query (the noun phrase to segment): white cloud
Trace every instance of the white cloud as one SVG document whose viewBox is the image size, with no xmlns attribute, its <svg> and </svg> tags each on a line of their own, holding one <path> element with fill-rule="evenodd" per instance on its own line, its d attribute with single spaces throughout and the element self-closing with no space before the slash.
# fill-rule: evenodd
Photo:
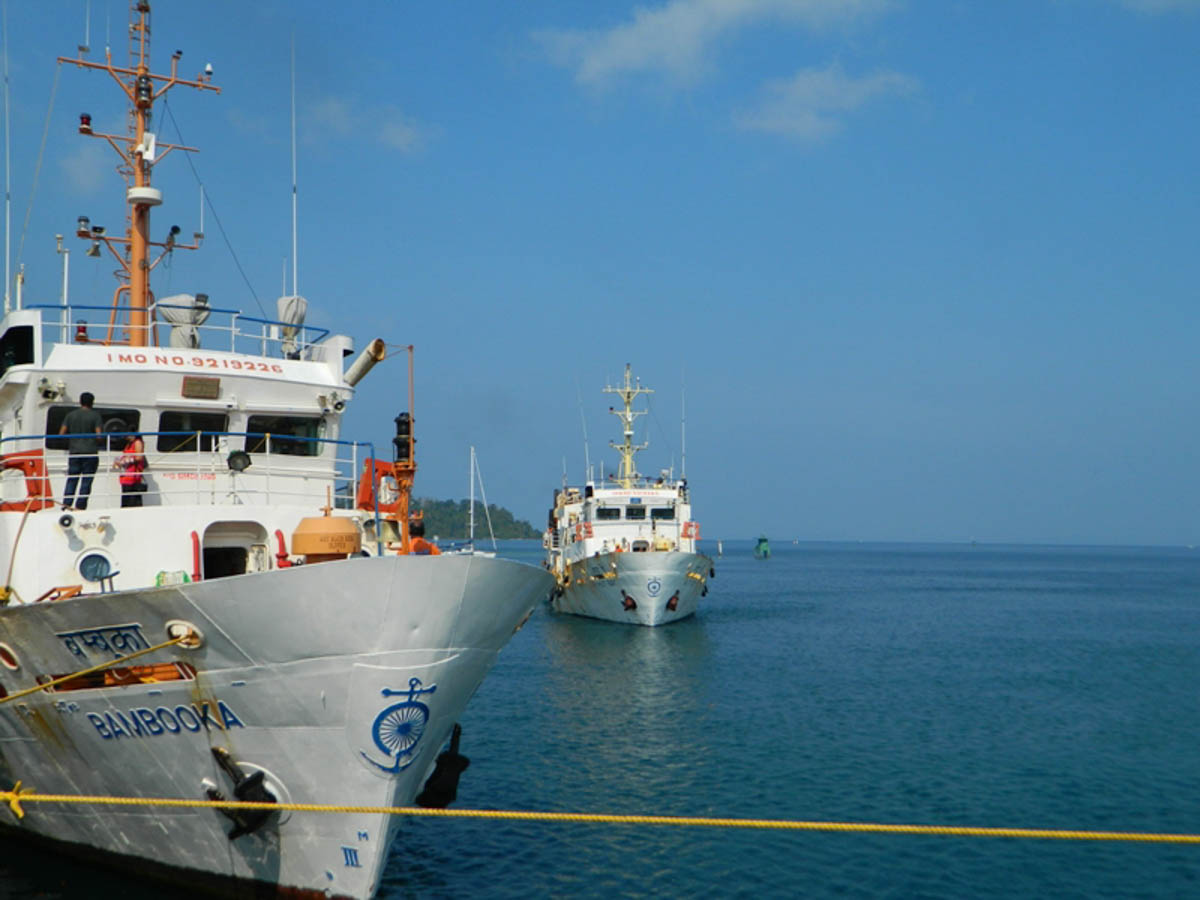
<svg viewBox="0 0 1200 900">
<path fill-rule="evenodd" d="M 268 117 L 258 112 L 251 114 L 237 108 L 232 108 L 227 115 L 231 126 L 240 132 L 254 137 L 261 140 L 271 135 L 271 130 Z"/>
<path fill-rule="evenodd" d="M 407 153 L 420 149 L 428 139 L 436 134 L 436 129 L 423 125 L 394 106 L 383 106 L 370 109 L 361 108 L 343 98 L 325 97 L 311 104 L 302 119 L 305 140 L 319 142 L 357 137 L 371 141 L 385 148 Z"/>
<path fill-rule="evenodd" d="M 791 22 L 813 29 L 851 23 L 876 15 L 892 5 L 892 0 L 670 0 L 662 6 L 635 8 L 632 20 L 606 30 L 547 30 L 535 35 L 555 63 L 574 70 L 577 82 L 598 87 L 623 74 L 660 70 L 681 84 L 693 81 L 706 69 L 712 46 L 722 36 L 737 29 L 770 22 Z"/>
<path fill-rule="evenodd" d="M 305 130 L 310 137 L 323 134 L 339 137 L 348 136 L 354 129 L 354 115 L 349 104 L 343 98 L 324 97 L 311 104 L 303 120 Z"/>
<path fill-rule="evenodd" d="M 805 69 L 788 79 L 769 82 L 763 89 L 764 96 L 756 108 L 735 115 L 735 123 L 742 129 L 782 134 L 803 140 L 816 141 L 837 132 L 842 126 L 844 115 L 877 98 L 912 94 L 920 86 L 914 78 L 895 72 L 879 72 L 860 78 L 849 77 L 835 63 L 827 69 Z"/>
<path fill-rule="evenodd" d="M 397 107 L 384 107 L 377 126 L 378 139 L 384 146 L 404 152 L 410 152 L 419 148 L 432 133 L 431 129 L 421 126 L 414 120 L 406 116 Z"/>
<path fill-rule="evenodd" d="M 113 169 L 115 156 L 110 147 L 99 142 L 89 140 L 83 142 L 73 151 L 61 159 L 59 164 L 73 190 L 83 194 L 94 194 L 102 190 L 109 180 Z"/>
</svg>

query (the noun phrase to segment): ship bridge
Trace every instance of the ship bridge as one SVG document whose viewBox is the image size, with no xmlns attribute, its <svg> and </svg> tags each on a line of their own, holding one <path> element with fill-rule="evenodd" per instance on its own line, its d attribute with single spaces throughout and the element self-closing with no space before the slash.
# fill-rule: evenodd
<svg viewBox="0 0 1200 900">
<path fill-rule="evenodd" d="M 59 434 L 67 413 L 78 407 L 81 393 L 92 392 L 105 431 L 91 507 L 121 506 L 118 473 L 110 469 L 131 434 L 141 435 L 148 464 L 144 505 L 249 504 L 320 506 L 332 495 L 337 506 L 351 506 L 354 477 L 372 452 L 368 445 L 340 440 L 342 411 L 355 393 L 343 367 L 354 346 L 350 338 L 318 328 L 248 316 L 236 310 L 205 308 L 203 322 L 188 321 L 181 341 L 179 324 L 152 323 L 149 346 L 132 346 L 113 339 L 112 326 L 87 324 L 113 312 L 110 307 L 29 306 L 9 313 L 0 330 L 0 453 L 6 464 L 0 475 L 0 504 L 7 509 L 22 509 L 34 494 L 61 498 L 66 477 L 68 436 Z M 43 483 L 30 485 L 31 472 Z"/>
</svg>

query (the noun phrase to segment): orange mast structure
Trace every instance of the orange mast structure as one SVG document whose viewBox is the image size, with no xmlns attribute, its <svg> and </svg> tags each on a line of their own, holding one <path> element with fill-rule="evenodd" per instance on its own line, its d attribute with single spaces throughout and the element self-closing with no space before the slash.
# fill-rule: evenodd
<svg viewBox="0 0 1200 900">
<path fill-rule="evenodd" d="M 123 160 L 119 170 L 126 179 L 129 210 L 125 237 L 106 235 L 104 227 L 92 224 L 87 216 L 79 216 L 76 236 L 93 242 L 89 255 L 99 255 L 99 243 L 103 243 L 122 267 L 116 272 L 120 283 L 114 294 L 106 344 L 119 343 L 142 347 L 151 344 L 150 311 L 154 300 L 150 288 L 150 273 L 167 254 L 177 249 L 197 250 L 204 235 L 196 231 L 192 245 L 177 242 L 178 226 L 173 226 L 164 241 L 150 240 L 150 209 L 162 203 L 162 192 L 151 186 L 151 169 L 172 150 L 196 152 L 197 148 L 159 142 L 150 127 L 154 102 L 177 85 L 218 92 L 220 88 L 211 83 L 211 64 L 193 80 L 181 79 L 177 73 L 181 51 L 173 53 L 169 76 L 150 73 L 150 5 L 148 0 L 130 0 L 129 66 L 113 66 L 111 51 L 107 49 L 104 64 L 84 60 L 82 46 L 78 57 L 59 57 L 57 61 L 108 72 L 126 94 L 130 103 L 130 127 L 125 137 L 93 131 L 90 114 L 80 114 L 79 133 L 106 140 Z M 121 294 L 127 294 L 129 315 L 126 340 L 112 339 L 121 305 Z M 160 248 L 157 258 L 150 260 L 151 248 Z"/>
<path fill-rule="evenodd" d="M 414 548 L 412 526 L 423 521 L 423 512 L 411 513 L 411 497 L 417 466 L 415 458 L 414 411 L 415 401 L 414 380 L 414 346 L 408 344 L 408 410 L 395 417 L 396 433 L 392 440 L 394 457 L 391 462 L 371 457 L 365 461 L 356 495 L 357 508 L 367 511 L 375 510 L 382 515 L 382 519 L 395 524 L 400 541 L 388 543 L 388 548 L 402 554 L 410 554 Z M 390 480 L 392 486 L 385 493 L 395 492 L 395 500 L 385 501 L 380 499 L 382 485 L 385 479 Z"/>
</svg>

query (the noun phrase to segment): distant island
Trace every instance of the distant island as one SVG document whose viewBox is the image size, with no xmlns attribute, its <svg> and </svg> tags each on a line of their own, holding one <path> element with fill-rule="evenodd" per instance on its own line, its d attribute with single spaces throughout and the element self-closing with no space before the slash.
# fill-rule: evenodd
<svg viewBox="0 0 1200 900">
<path fill-rule="evenodd" d="M 424 512 L 425 532 L 428 537 L 436 536 L 444 540 L 465 540 L 469 537 L 470 504 L 468 500 L 439 500 L 428 498 L 413 498 L 410 508 Z M 488 519 L 489 515 L 496 539 L 539 539 L 542 535 L 527 521 L 515 519 L 511 511 L 490 503 L 485 514 L 482 504 L 477 503 L 475 510 L 475 541 L 488 539 Z"/>
</svg>

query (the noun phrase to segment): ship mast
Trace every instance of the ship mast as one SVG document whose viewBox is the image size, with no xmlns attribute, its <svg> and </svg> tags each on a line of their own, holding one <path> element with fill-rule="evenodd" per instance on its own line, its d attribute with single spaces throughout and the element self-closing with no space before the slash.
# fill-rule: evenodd
<svg viewBox="0 0 1200 900">
<path fill-rule="evenodd" d="M 643 388 L 639 381 L 635 384 L 632 378 L 630 365 L 626 364 L 623 385 L 618 387 L 605 387 L 603 392 L 620 394 L 623 404 L 623 409 L 619 410 L 610 407 L 610 411 L 620 419 L 623 427 L 623 440 L 621 444 L 610 441 L 610 446 L 622 453 L 618 479 L 623 488 L 630 489 L 638 475 L 633 458 L 637 452 L 648 447 L 648 442 L 638 445 L 633 444 L 634 424 L 636 417 L 647 414 L 645 410 L 634 410 L 631 406 L 638 395 L 653 393 L 653 389 Z"/>
<path fill-rule="evenodd" d="M 220 92 L 211 82 L 211 65 L 193 80 L 179 78 L 177 72 L 181 51 L 172 54 L 170 75 L 153 74 L 149 69 L 151 28 L 149 0 L 130 0 L 129 66 L 113 66 L 111 51 L 106 47 L 104 64 L 84 60 L 82 46 L 78 57 L 59 57 L 59 61 L 108 72 L 126 94 L 130 103 L 130 128 L 125 136 L 94 132 L 89 114 L 80 114 L 79 133 L 108 141 L 123 162 L 119 170 L 127 181 L 128 224 L 124 237 L 106 235 L 104 227 L 92 224 L 87 216 L 78 217 L 76 236 L 91 241 L 89 255 L 97 256 L 102 242 L 119 263 L 118 281 L 105 344 L 126 343 L 131 346 L 147 346 L 151 342 L 149 314 L 152 304 L 150 273 L 173 249 L 198 249 L 202 235 L 196 232 L 192 244 L 177 243 L 180 228 L 173 225 L 164 241 L 150 240 L 150 208 L 162 204 L 162 192 L 151 186 L 151 171 L 173 149 L 195 152 L 197 148 L 159 142 L 150 128 L 154 102 L 176 85 Z M 129 315 L 127 340 L 113 340 L 113 333 L 123 294 L 127 294 Z M 156 258 L 150 259 L 151 248 L 161 249 Z"/>
</svg>

